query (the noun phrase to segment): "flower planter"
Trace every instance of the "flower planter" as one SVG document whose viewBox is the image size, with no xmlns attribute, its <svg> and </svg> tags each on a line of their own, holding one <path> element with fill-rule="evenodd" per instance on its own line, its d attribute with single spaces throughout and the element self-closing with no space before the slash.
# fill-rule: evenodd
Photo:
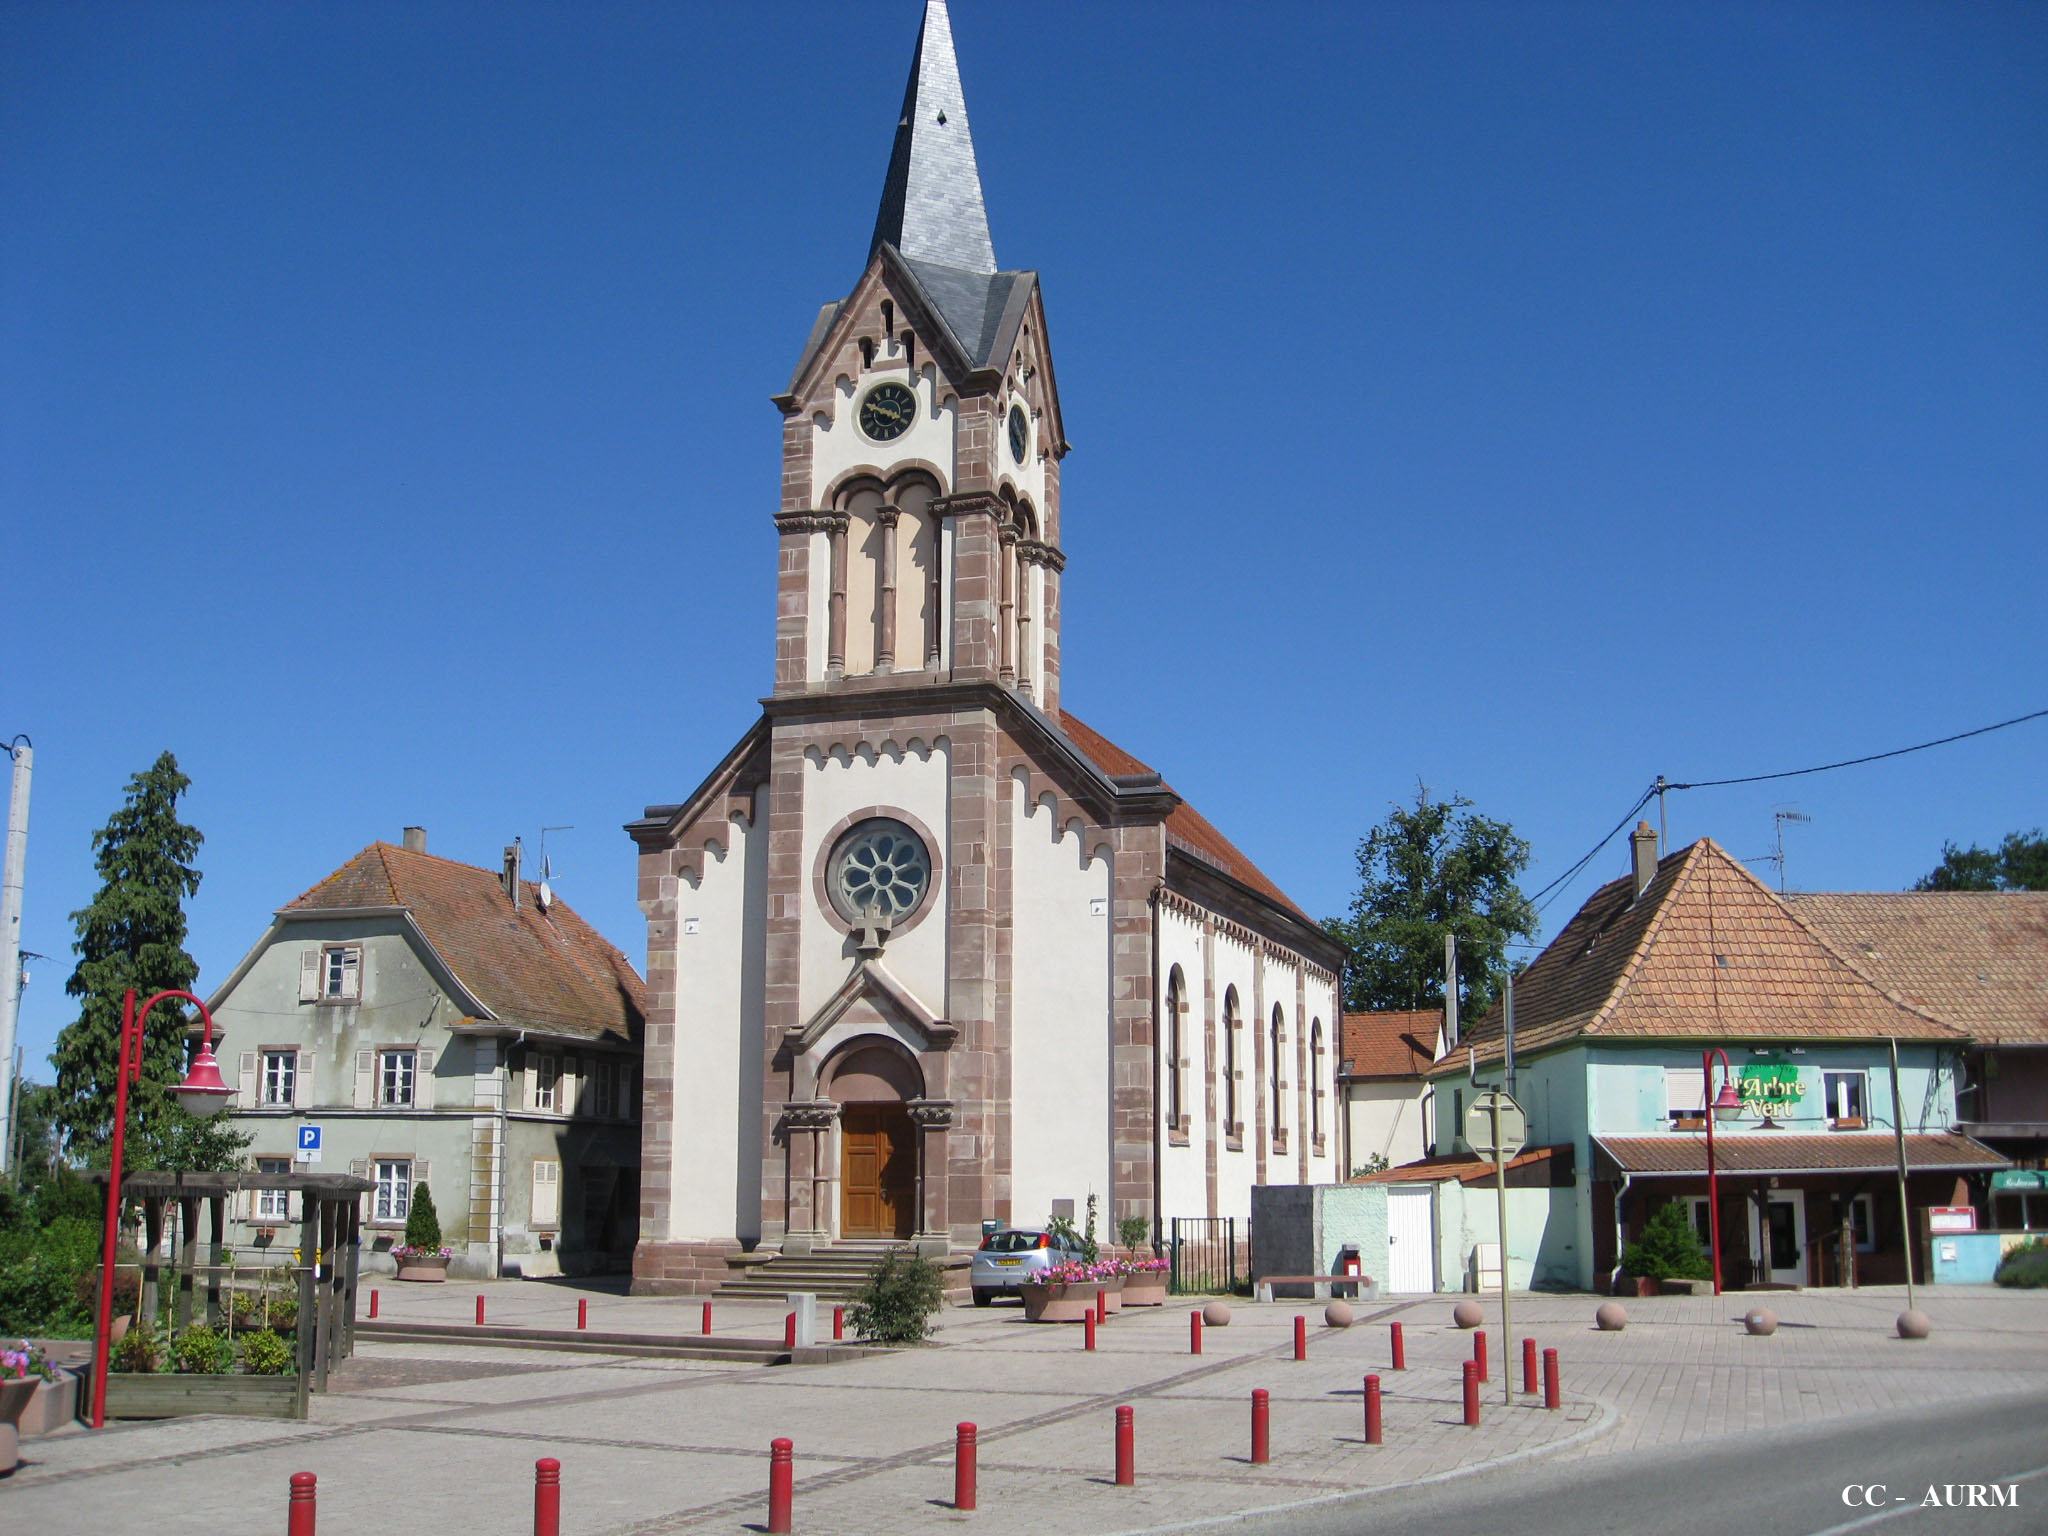
<svg viewBox="0 0 2048 1536">
<path fill-rule="evenodd" d="M 404 1282 L 441 1283 L 446 1281 L 448 1265 L 447 1261 L 401 1260 L 394 1279 Z"/>
<path fill-rule="evenodd" d="M 1643 1276 L 1633 1277 L 1634 1294 L 1639 1298 L 1656 1296 L 1662 1293 L 1662 1283 L 1659 1279 Z"/>
<path fill-rule="evenodd" d="M 107 1417 L 115 1419 L 156 1419 L 198 1414 L 287 1419 L 303 1418 L 296 1376 L 208 1375 L 112 1372 L 107 1377 Z"/>
<path fill-rule="evenodd" d="M 1122 1305 L 1136 1307 L 1164 1306 L 1168 1299 L 1168 1275 L 1164 1272 L 1132 1274 L 1125 1278 L 1121 1294 Z"/>
<path fill-rule="evenodd" d="M 1094 1310 L 1097 1296 L 1103 1289 L 1102 1282 L 1069 1282 L 1054 1284 L 1026 1284 L 1021 1287 L 1026 1320 L 1030 1322 L 1080 1322 Z"/>
<path fill-rule="evenodd" d="M 1104 1316 L 1113 1315 L 1120 1310 L 1123 1303 L 1123 1292 L 1128 1279 L 1124 1275 L 1105 1279 L 1100 1285 L 1104 1298 Z"/>
<path fill-rule="evenodd" d="M 0 1424 L 18 1426 L 32 1399 L 43 1384 L 40 1375 L 0 1380 Z"/>
<path fill-rule="evenodd" d="M 54 1382 L 31 1377 L 26 1384 L 33 1389 L 26 1393 L 11 1394 L 0 1389 L 0 1423 L 12 1423 L 23 1439 L 51 1434 L 77 1416 L 79 1377 L 71 1371 L 61 1369 Z M 13 1389 L 18 1384 L 10 1381 L 5 1386 Z M 21 1398 L 18 1406 L 12 1399 L 16 1394 Z"/>
</svg>

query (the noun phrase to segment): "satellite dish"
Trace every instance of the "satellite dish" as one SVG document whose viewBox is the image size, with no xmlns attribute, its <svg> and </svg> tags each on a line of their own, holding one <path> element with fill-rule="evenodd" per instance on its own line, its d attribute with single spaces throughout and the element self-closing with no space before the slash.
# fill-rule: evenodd
<svg viewBox="0 0 2048 1536">
<path fill-rule="evenodd" d="M 538 904 L 541 911 L 545 912 L 551 907 L 553 900 L 552 886 L 544 879 L 538 886 L 537 893 Z"/>
</svg>

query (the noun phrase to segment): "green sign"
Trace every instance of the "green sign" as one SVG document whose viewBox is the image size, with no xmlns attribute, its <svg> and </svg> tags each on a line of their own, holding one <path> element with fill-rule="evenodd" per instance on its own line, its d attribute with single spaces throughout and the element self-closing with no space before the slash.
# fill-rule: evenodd
<svg viewBox="0 0 2048 1536">
<path fill-rule="evenodd" d="M 1992 1173 L 1991 1188 L 1996 1191 L 2048 1189 L 2048 1175 L 2040 1171 L 2022 1170 L 2007 1170 Z"/>
<path fill-rule="evenodd" d="M 1797 1066 L 1772 1056 L 1756 1056 L 1739 1068 L 1736 1083 L 1737 1095 L 1746 1114 L 1761 1116 L 1796 1105 L 1805 1090 Z"/>
</svg>

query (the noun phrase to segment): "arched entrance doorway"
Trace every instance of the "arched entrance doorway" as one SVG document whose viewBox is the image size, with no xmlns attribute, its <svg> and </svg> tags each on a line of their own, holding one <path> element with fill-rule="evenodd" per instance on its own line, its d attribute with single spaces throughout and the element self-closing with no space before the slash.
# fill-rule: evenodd
<svg viewBox="0 0 2048 1536">
<path fill-rule="evenodd" d="M 908 1058 L 888 1045 L 854 1045 L 830 1071 L 826 1092 L 840 1107 L 840 1237 L 911 1239 L 918 1227 L 918 1134 L 908 1104 L 923 1095 L 920 1074 Z"/>
</svg>

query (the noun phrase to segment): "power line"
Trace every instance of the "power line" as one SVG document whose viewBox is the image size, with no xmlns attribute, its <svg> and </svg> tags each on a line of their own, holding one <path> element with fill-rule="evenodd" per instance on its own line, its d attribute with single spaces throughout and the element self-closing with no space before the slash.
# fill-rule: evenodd
<svg viewBox="0 0 2048 1536">
<path fill-rule="evenodd" d="M 1537 906 L 1539 912 L 1548 904 L 1544 898 L 1558 891 L 1581 872 L 1628 824 L 1631 819 L 1642 809 L 1657 792 L 1657 786 L 1651 785 L 1639 798 L 1609 832 L 1585 855 L 1555 880 L 1538 891 L 1530 898 Z"/>
<path fill-rule="evenodd" d="M 1670 782 L 1663 787 L 1674 790 L 1739 785 L 1800 776 L 1879 761 L 1986 734 L 2048 716 L 2048 709 L 2042 709 L 1990 725 L 1902 748 L 1861 757 L 1801 769 L 1708 781 Z"/>
</svg>

